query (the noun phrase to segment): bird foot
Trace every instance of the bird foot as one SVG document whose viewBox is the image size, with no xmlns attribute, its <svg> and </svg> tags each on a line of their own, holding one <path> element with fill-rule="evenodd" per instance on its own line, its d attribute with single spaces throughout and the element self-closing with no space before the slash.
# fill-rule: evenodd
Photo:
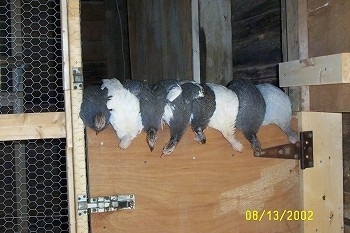
<svg viewBox="0 0 350 233">
<path fill-rule="evenodd" d="M 261 152 L 261 146 L 259 141 L 253 141 L 251 145 L 253 150 L 255 154 L 260 154 Z"/>
<path fill-rule="evenodd" d="M 151 152 L 154 150 L 154 147 L 157 140 L 157 131 L 154 129 L 149 129 L 151 130 L 147 131 L 147 137 L 146 135 L 147 142 Z"/>
<path fill-rule="evenodd" d="M 195 136 L 194 140 L 201 144 L 205 144 L 206 142 L 206 137 L 203 132 L 195 132 Z"/>
<path fill-rule="evenodd" d="M 174 140 L 170 140 L 165 146 L 163 149 L 161 156 L 162 157 L 164 155 L 168 155 L 173 152 L 178 142 Z"/>
<path fill-rule="evenodd" d="M 294 144 L 298 141 L 298 137 L 294 132 L 292 135 L 288 135 L 288 138 L 291 143 Z"/>
</svg>

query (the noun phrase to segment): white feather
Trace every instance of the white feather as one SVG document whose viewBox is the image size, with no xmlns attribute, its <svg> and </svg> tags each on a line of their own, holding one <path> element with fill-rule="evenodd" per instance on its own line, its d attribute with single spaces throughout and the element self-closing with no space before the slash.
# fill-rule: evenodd
<svg viewBox="0 0 350 233">
<path fill-rule="evenodd" d="M 140 133 L 143 128 L 139 101 L 135 95 L 134 95 L 125 88 L 123 86 L 117 79 L 104 79 L 102 84 L 101 89 L 108 88 L 108 96 L 111 96 L 110 100 L 107 101 L 107 108 L 111 110 L 110 122 L 121 140 L 120 148 L 124 149 L 129 146 L 132 140 Z"/>
<path fill-rule="evenodd" d="M 174 105 L 173 107 L 171 103 L 167 103 L 164 108 L 164 113 L 162 117 L 162 120 L 169 125 L 170 120 L 173 118 L 173 112 L 175 109 Z"/>
<path fill-rule="evenodd" d="M 216 108 L 209 122 L 208 126 L 215 129 L 219 130 L 230 143 L 235 150 L 242 151 L 243 147 L 241 143 L 237 141 L 234 137 L 235 129 L 236 118 L 237 118 L 239 104 L 237 94 L 225 87 L 224 86 L 210 83 L 206 84 L 212 89 L 215 95 Z"/>
<path fill-rule="evenodd" d="M 267 125 L 273 123 L 279 125 L 290 124 L 292 113 L 291 102 L 288 95 L 278 88 L 270 84 L 261 84 L 256 86 L 260 91 L 265 101 L 266 105 L 266 111 L 264 119 L 261 125 Z"/>
<path fill-rule="evenodd" d="M 171 102 L 177 98 L 182 92 L 182 88 L 178 85 L 174 87 L 170 89 L 170 90 L 167 95 L 166 99 Z"/>
<path fill-rule="evenodd" d="M 198 94 L 197 98 L 205 97 L 204 96 L 203 89 L 199 91 Z"/>
<path fill-rule="evenodd" d="M 295 143 L 297 142 L 298 138 L 297 134 L 292 130 L 290 126 L 291 122 L 292 114 L 291 102 L 287 94 L 278 88 L 270 84 L 260 84 L 256 86 L 260 91 L 265 101 L 266 105 L 266 110 L 264 120 L 261 125 L 275 124 L 279 126 L 288 136 L 290 142 Z"/>
</svg>

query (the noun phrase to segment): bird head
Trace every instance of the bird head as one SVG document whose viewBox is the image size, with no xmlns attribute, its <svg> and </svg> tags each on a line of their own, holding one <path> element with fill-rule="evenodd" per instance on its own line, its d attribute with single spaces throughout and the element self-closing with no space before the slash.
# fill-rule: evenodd
<svg viewBox="0 0 350 233">
<path fill-rule="evenodd" d="M 106 119 L 105 115 L 101 112 L 100 112 L 95 116 L 94 123 L 94 130 L 96 131 L 96 135 L 106 127 Z"/>
<path fill-rule="evenodd" d="M 151 152 L 154 150 L 154 147 L 157 140 L 157 130 L 153 128 L 152 128 L 147 131 L 147 137 L 146 135 L 147 142 Z"/>
</svg>

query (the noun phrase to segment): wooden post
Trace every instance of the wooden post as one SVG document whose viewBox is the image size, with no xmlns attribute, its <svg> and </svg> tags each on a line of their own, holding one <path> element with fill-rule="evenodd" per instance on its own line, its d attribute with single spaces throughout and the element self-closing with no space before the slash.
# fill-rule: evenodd
<svg viewBox="0 0 350 233">
<path fill-rule="evenodd" d="M 282 26 L 282 45 L 283 61 L 288 61 L 295 60 L 304 59 L 308 58 L 308 39 L 307 16 L 307 0 L 300 0 L 294 1 L 282 0 L 281 4 Z M 308 87 L 304 86 L 302 87 L 289 87 L 289 95 L 292 101 L 292 105 L 293 111 L 309 110 L 309 100 Z"/>
<path fill-rule="evenodd" d="M 200 59 L 199 30 L 199 5 L 198 0 L 192 0 L 191 3 L 192 12 L 191 10 L 192 20 L 192 58 L 193 66 L 192 64 L 193 76 L 193 80 L 200 83 L 201 82 L 200 63 Z"/>
<path fill-rule="evenodd" d="M 67 158 L 67 169 L 69 204 L 69 210 L 70 232 L 74 233 L 77 232 L 81 233 L 89 231 L 88 226 L 88 216 L 79 216 L 77 213 L 77 195 L 83 194 L 87 195 L 87 181 L 85 151 L 84 125 L 79 117 L 80 106 L 82 99 L 82 90 L 72 89 L 73 85 L 73 75 L 71 71 L 73 67 L 82 67 L 80 28 L 80 4 L 78 0 L 61 0 L 62 34 L 63 60 L 64 67 L 63 67 L 65 95 L 66 125 L 66 138 L 67 146 L 66 150 Z"/>
<path fill-rule="evenodd" d="M 343 175 L 342 150 L 342 113 L 299 112 L 298 117 L 299 131 L 304 131 L 313 130 L 313 139 L 314 167 L 305 170 L 301 172 L 300 181 L 302 204 L 302 209 L 306 211 L 307 215 L 307 219 L 302 222 L 301 232 L 343 232 L 344 228 L 343 217 L 343 183 L 342 179 Z"/>
</svg>

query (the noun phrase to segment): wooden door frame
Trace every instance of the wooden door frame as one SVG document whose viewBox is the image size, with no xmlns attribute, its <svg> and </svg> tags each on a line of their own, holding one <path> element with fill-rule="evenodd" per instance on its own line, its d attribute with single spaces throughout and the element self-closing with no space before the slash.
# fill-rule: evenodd
<svg viewBox="0 0 350 233">
<path fill-rule="evenodd" d="M 65 103 L 66 141 L 67 169 L 68 189 L 70 233 L 81 232 L 89 232 L 88 215 L 78 215 L 77 195 L 87 195 L 87 177 L 86 162 L 85 139 L 84 125 L 79 116 L 80 107 L 82 100 L 82 96 L 83 92 L 81 88 L 74 88 L 74 79 L 72 70 L 77 67 L 82 68 L 82 55 L 80 26 L 80 0 L 60 0 L 61 6 L 62 37 L 63 57 L 63 71 L 64 83 Z"/>
</svg>

